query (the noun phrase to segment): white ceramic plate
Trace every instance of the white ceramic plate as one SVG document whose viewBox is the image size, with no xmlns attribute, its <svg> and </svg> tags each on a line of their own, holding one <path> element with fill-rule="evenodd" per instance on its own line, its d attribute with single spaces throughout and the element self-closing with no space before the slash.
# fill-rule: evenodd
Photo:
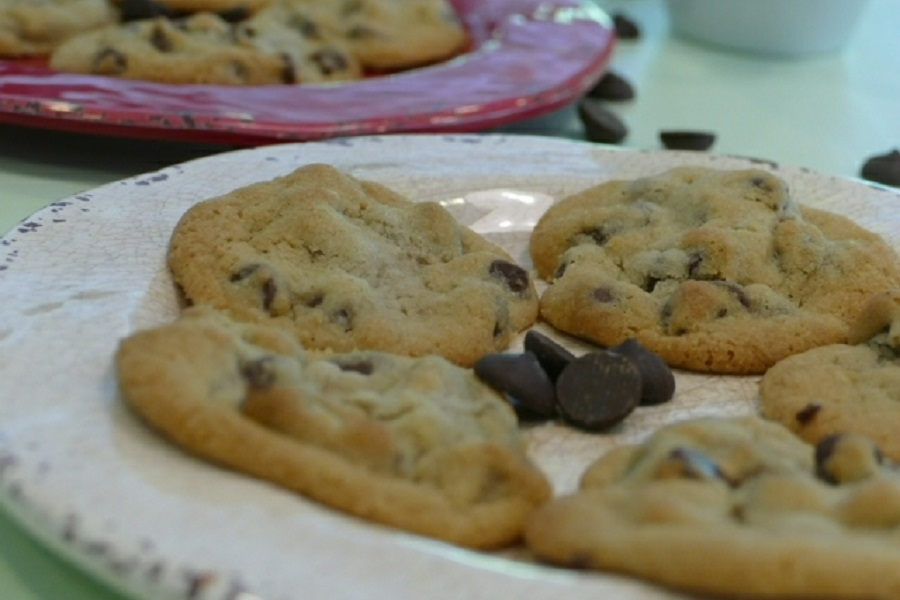
<svg viewBox="0 0 900 600">
<path fill-rule="evenodd" d="M 801 202 L 845 214 L 900 246 L 898 194 L 856 182 L 762 162 L 695 153 L 621 151 L 580 142 L 535 137 L 422 135 L 374 137 L 266 147 L 213 156 L 118 182 L 57 202 L 29 218 L 0 241 L 0 503 L 40 540 L 134 597 L 218 600 L 289 600 L 328 598 L 458 599 L 537 598 L 648 600 L 681 596 L 628 578 L 554 569 L 529 563 L 518 550 L 489 556 L 361 522 L 259 481 L 210 466 L 175 449 L 136 420 L 118 401 L 111 358 L 119 340 L 134 330 L 170 321 L 177 313 L 176 294 L 164 265 L 167 242 L 176 220 L 195 202 L 249 183 L 283 174 L 307 162 L 328 162 L 359 177 L 380 181 L 416 199 L 444 201 L 462 221 L 499 242 L 526 264 L 528 230 L 552 201 L 610 178 L 649 175 L 679 164 L 771 168 L 787 179 Z M 746 414 L 754 410 L 756 377 L 716 377 L 677 373 L 678 394 L 670 404 L 637 410 L 622 426 L 607 434 L 586 434 L 552 423 L 528 431 L 534 458 L 549 473 L 559 493 L 571 490 L 585 465 L 616 444 L 639 439 L 661 424 L 688 416 Z"/>
</svg>

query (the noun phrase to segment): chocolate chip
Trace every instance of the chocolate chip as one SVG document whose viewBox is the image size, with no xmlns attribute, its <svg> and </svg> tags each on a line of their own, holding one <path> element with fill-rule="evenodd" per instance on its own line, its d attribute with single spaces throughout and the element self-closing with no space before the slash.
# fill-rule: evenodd
<svg viewBox="0 0 900 600">
<path fill-rule="evenodd" d="M 661 142 L 665 148 L 670 149 L 702 151 L 708 150 L 714 144 L 716 136 L 713 132 L 680 130 L 666 130 L 659 133 L 659 137 Z"/>
<path fill-rule="evenodd" d="M 161 52 L 166 53 L 173 51 L 173 45 L 171 40 L 162 26 L 158 25 L 154 27 L 149 40 L 152 46 Z"/>
<path fill-rule="evenodd" d="M 504 394 L 519 416 L 525 419 L 536 418 L 548 418 L 556 413 L 556 394 L 553 383 L 533 353 L 526 352 L 521 354 L 501 353 L 487 354 L 476 362 L 473 369 L 475 374 L 486 383 Z"/>
<path fill-rule="evenodd" d="M 622 13 L 613 13 L 612 18 L 615 32 L 618 39 L 630 39 L 628 40 L 639 39 L 641 36 L 641 30 L 637 23 L 630 17 Z"/>
<path fill-rule="evenodd" d="M 640 401 L 642 405 L 656 405 L 669 401 L 674 395 L 676 383 L 673 373 L 667 364 L 659 355 L 645 347 L 636 338 L 629 338 L 624 342 L 608 349 L 628 358 L 637 369 L 641 377 L 641 396 Z"/>
<path fill-rule="evenodd" d="M 615 301 L 615 296 L 612 289 L 607 286 L 602 286 L 597 288 L 592 292 L 592 296 L 594 300 L 600 303 L 609 303 Z"/>
<path fill-rule="evenodd" d="M 215 12 L 221 19 L 229 23 L 238 23 L 247 19 L 251 13 L 248 7 L 244 6 L 236 6 L 231 8 L 218 11 Z"/>
<path fill-rule="evenodd" d="M 551 380 L 555 382 L 566 365 L 575 359 L 575 355 L 548 336 L 534 330 L 529 330 L 526 334 L 524 340 L 524 347 L 526 351 L 534 355 Z"/>
<path fill-rule="evenodd" d="M 604 106 L 601 100 L 595 98 L 585 97 L 578 102 L 577 111 L 584 128 L 585 136 L 587 140 L 598 143 L 613 144 L 620 143 L 628 135 L 628 129 L 622 120 Z"/>
<path fill-rule="evenodd" d="M 895 149 L 887 154 L 873 156 L 868 158 L 863 165 L 861 171 L 861 177 L 868 180 L 890 186 L 900 187 L 900 150 Z"/>
<path fill-rule="evenodd" d="M 795 418 L 798 423 L 802 425 L 807 425 L 815 419 L 823 408 L 821 404 L 811 402 L 795 414 Z"/>
<path fill-rule="evenodd" d="M 260 389 L 265 389 L 271 386 L 276 380 L 275 365 L 275 358 L 272 356 L 264 356 L 264 357 L 250 361 L 245 362 L 241 367 L 241 374 L 250 386 Z"/>
<path fill-rule="evenodd" d="M 104 48 L 94 57 L 91 70 L 93 74 L 104 75 L 120 75 L 126 71 L 128 62 L 127 56 L 113 48 Z"/>
<path fill-rule="evenodd" d="M 587 97 L 613 101 L 624 101 L 633 99 L 635 95 L 634 89 L 630 82 L 615 72 L 611 71 L 607 71 L 586 93 Z"/>
<path fill-rule="evenodd" d="M 350 359 L 345 357 L 331 361 L 335 364 L 343 371 L 348 372 L 355 372 L 364 375 L 371 375 L 374 371 L 375 366 L 372 361 L 360 358 L 354 359 Z"/>
<path fill-rule="evenodd" d="M 490 265 L 489 272 L 492 277 L 502 280 L 513 293 L 520 294 L 529 290 L 530 282 L 528 272 L 520 266 L 504 260 L 494 260 Z"/>
<path fill-rule="evenodd" d="M 602 430 L 616 425 L 629 415 L 639 404 L 641 393 L 641 378 L 636 368 L 629 359 L 619 354 L 603 351 L 589 353 L 575 359 L 566 366 L 556 382 L 557 402 L 558 409 L 563 417 L 572 424 L 590 430 Z"/>
<path fill-rule="evenodd" d="M 173 11 L 161 3 L 155 0 L 121 0 L 120 5 L 120 19 L 124 22 L 146 19 L 157 17 L 170 17 L 174 16 Z"/>
<path fill-rule="evenodd" d="M 309 58 L 316 66 L 322 75 L 330 75 L 342 72 L 347 70 L 349 65 L 345 56 L 336 50 L 328 48 L 325 48 L 312 54 Z"/>
<path fill-rule="evenodd" d="M 295 63 L 292 57 L 287 53 L 281 53 L 279 57 L 282 62 L 282 70 L 281 79 L 284 84 L 292 84 L 299 83 L 296 76 L 297 72 Z"/>
</svg>

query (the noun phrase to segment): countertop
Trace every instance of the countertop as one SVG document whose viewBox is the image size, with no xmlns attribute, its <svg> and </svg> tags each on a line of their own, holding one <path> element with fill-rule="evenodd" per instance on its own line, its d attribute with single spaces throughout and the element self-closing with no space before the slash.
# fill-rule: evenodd
<svg viewBox="0 0 900 600">
<path fill-rule="evenodd" d="M 900 36 L 895 35 L 900 18 L 900 4 L 894 0 L 872 0 L 848 46 L 841 53 L 798 59 L 774 59 L 724 51 L 671 36 L 663 3 L 657 0 L 625 0 L 599 3 L 610 11 L 623 10 L 643 27 L 640 40 L 623 40 L 617 45 L 610 68 L 628 79 L 636 88 L 636 99 L 608 105 L 628 125 L 629 133 L 621 146 L 632 149 L 660 149 L 659 132 L 666 129 L 704 130 L 717 134 L 712 152 L 758 158 L 850 178 L 857 177 L 865 158 L 900 147 Z M 6 232 L 47 204 L 99 185 L 233 148 L 220 145 L 111 138 L 0 125 L 0 232 Z M 0 598 L 7 600 L 123 600 L 121 596 L 43 548 L 6 515 L 0 514 Z M 503 132 L 536 134 L 581 139 L 584 133 L 573 106 L 545 116 L 499 129 Z"/>
</svg>

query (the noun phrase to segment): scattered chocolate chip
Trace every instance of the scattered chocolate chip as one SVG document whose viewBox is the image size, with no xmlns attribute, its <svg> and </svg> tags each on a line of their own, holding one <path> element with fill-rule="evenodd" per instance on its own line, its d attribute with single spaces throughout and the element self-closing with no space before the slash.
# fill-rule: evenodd
<svg viewBox="0 0 900 600">
<path fill-rule="evenodd" d="M 896 187 L 900 187 L 900 150 L 895 149 L 887 154 L 873 156 L 868 158 L 863 165 L 861 171 L 861 177 L 870 181 Z"/>
<path fill-rule="evenodd" d="M 530 282 L 528 272 L 521 267 L 508 261 L 498 260 L 494 260 L 490 265 L 489 272 L 492 277 L 502 280 L 513 293 L 521 294 L 529 289 Z"/>
<path fill-rule="evenodd" d="M 630 82 L 615 72 L 611 71 L 607 71 L 586 93 L 587 97 L 613 101 L 625 101 L 633 99 L 635 95 L 634 89 Z"/>
<path fill-rule="evenodd" d="M 548 336 L 534 330 L 529 330 L 526 334 L 524 340 L 524 347 L 526 351 L 534 355 L 551 380 L 555 382 L 566 365 L 575 359 L 575 355 Z"/>
<path fill-rule="evenodd" d="M 708 150 L 714 144 L 716 136 L 713 132 L 678 130 L 666 130 L 659 133 L 659 137 L 661 142 L 665 148 L 670 149 L 702 151 Z"/>
<path fill-rule="evenodd" d="M 639 39 L 641 36 L 641 30 L 637 23 L 630 17 L 622 13 L 614 13 L 612 16 L 613 23 L 616 35 L 618 39 L 629 40 Z"/>
<path fill-rule="evenodd" d="M 821 404 L 811 402 L 795 414 L 795 418 L 798 423 L 802 425 L 807 425 L 815 419 L 823 408 Z"/>
<path fill-rule="evenodd" d="M 113 48 L 105 48 L 96 55 L 93 60 L 91 70 L 93 74 L 104 75 L 121 75 L 127 68 L 128 61 L 126 55 Z"/>
<path fill-rule="evenodd" d="M 608 349 L 611 351 L 623 355 L 631 361 L 637 369 L 641 377 L 642 382 L 640 404 L 645 405 L 656 405 L 669 401 L 674 395 L 676 383 L 673 373 L 665 361 L 657 354 L 644 346 L 634 338 L 629 338 L 624 342 Z"/>
<path fill-rule="evenodd" d="M 374 371 L 374 365 L 370 360 L 360 359 L 356 359 L 350 360 L 346 357 L 333 360 L 333 361 L 342 371 L 349 372 L 355 372 L 364 375 L 371 375 Z"/>
<path fill-rule="evenodd" d="M 501 353 L 487 354 L 476 362 L 473 369 L 475 374 L 486 383 L 504 394 L 519 416 L 525 419 L 540 418 L 549 418 L 556 413 L 556 393 L 553 383 L 533 353 L 526 352 L 521 354 Z"/>
<path fill-rule="evenodd" d="M 245 362 L 241 367 L 241 374 L 250 386 L 260 389 L 264 389 L 269 387 L 276 381 L 275 364 L 275 358 L 272 356 L 264 356 L 264 357 L 250 361 Z"/>
<path fill-rule="evenodd" d="M 636 367 L 625 357 L 616 353 L 601 351 L 586 354 L 570 362 L 561 373 L 556 383 L 557 405 L 562 416 L 574 425 L 591 430 L 602 430 L 616 425 L 629 415 L 639 404 L 641 393 L 641 379 Z"/>
<path fill-rule="evenodd" d="M 577 103 L 577 112 L 583 125 L 586 139 L 595 143 L 617 144 L 624 140 L 628 133 L 628 129 L 622 120 L 603 105 L 602 101 L 596 98 L 584 97 Z"/>
</svg>

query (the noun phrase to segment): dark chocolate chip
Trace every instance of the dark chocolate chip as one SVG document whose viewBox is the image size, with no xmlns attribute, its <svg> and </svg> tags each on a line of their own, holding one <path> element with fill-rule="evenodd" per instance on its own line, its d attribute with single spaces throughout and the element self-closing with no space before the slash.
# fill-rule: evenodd
<svg viewBox="0 0 900 600">
<path fill-rule="evenodd" d="M 655 405 L 669 401 L 674 395 L 676 384 L 673 372 L 662 358 L 657 354 L 644 346 L 634 338 L 629 338 L 624 342 L 609 349 L 628 358 L 634 364 L 641 376 L 642 383 L 641 390 L 641 405 Z"/>
<path fill-rule="evenodd" d="M 236 6 L 231 8 L 218 11 L 215 12 L 221 19 L 229 23 L 238 23 L 247 19 L 251 13 L 248 7 L 242 6 Z"/>
<path fill-rule="evenodd" d="M 895 149 L 887 154 L 873 156 L 868 158 L 863 165 L 861 171 L 861 177 L 868 180 L 890 186 L 900 187 L 900 150 Z"/>
<path fill-rule="evenodd" d="M 282 70 L 281 79 L 284 84 L 293 84 L 298 83 L 296 75 L 297 71 L 295 63 L 290 54 L 286 53 L 281 53 L 279 57 L 282 62 Z"/>
<path fill-rule="evenodd" d="M 572 424 L 588 430 L 603 430 L 616 425 L 628 416 L 639 405 L 641 393 L 641 378 L 636 368 L 628 358 L 616 353 L 601 351 L 586 354 L 570 362 L 561 373 L 556 383 L 557 405 L 561 415 Z"/>
<path fill-rule="evenodd" d="M 641 30 L 637 23 L 630 17 L 622 13 L 614 13 L 612 16 L 613 23 L 616 35 L 618 39 L 629 40 L 639 39 L 641 36 Z"/>
<path fill-rule="evenodd" d="M 634 89 L 630 82 L 616 72 L 608 71 L 587 91 L 586 96 L 594 98 L 612 101 L 625 101 L 633 99 L 635 95 Z"/>
<path fill-rule="evenodd" d="M 527 352 L 521 354 L 501 353 L 492 353 L 484 356 L 476 362 L 473 369 L 475 374 L 486 383 L 504 394 L 519 416 L 526 419 L 552 417 L 556 411 L 556 393 L 553 383 L 533 353 Z"/>
<path fill-rule="evenodd" d="M 375 366 L 372 361 L 360 358 L 351 360 L 345 357 L 332 360 L 342 371 L 351 372 L 355 372 L 364 375 L 371 375 L 374 371 Z"/>
<path fill-rule="evenodd" d="M 824 438 L 816 445 L 814 454 L 815 460 L 816 475 L 825 482 L 833 484 L 839 483 L 828 467 L 828 463 L 835 451 L 842 435 L 840 434 L 832 434 Z"/>
<path fill-rule="evenodd" d="M 260 389 L 265 389 L 271 386 L 276 380 L 275 365 L 275 359 L 271 356 L 264 356 L 264 357 L 250 361 L 245 362 L 241 367 L 241 374 L 250 386 Z"/>
<path fill-rule="evenodd" d="M 795 420 L 801 425 L 807 425 L 816 419 L 823 407 L 822 404 L 811 402 L 795 414 Z"/>
<path fill-rule="evenodd" d="M 602 246 L 606 244 L 612 236 L 608 228 L 601 225 L 601 226 L 584 231 L 583 233 L 591 238 L 596 245 Z"/>
<path fill-rule="evenodd" d="M 666 130 L 659 133 L 659 137 L 661 142 L 665 148 L 670 149 L 702 151 L 708 150 L 714 144 L 716 136 L 713 132 L 680 130 Z"/>
<path fill-rule="evenodd" d="M 278 294 L 279 289 L 273 278 L 268 278 L 263 283 L 262 290 L 263 300 L 262 298 L 263 307 L 266 311 L 270 311 L 274 304 Z"/>
<path fill-rule="evenodd" d="M 502 260 L 494 260 L 490 265 L 489 272 L 492 277 L 502 280 L 513 293 L 521 294 L 529 289 L 530 282 L 528 272 L 521 267 L 513 263 Z"/>
<path fill-rule="evenodd" d="M 349 65 L 345 56 L 336 50 L 329 48 L 324 48 L 312 54 L 309 58 L 316 66 L 322 75 L 330 75 L 342 72 L 347 70 Z"/>
<path fill-rule="evenodd" d="M 166 53 L 173 51 L 173 45 L 164 28 L 158 25 L 154 27 L 149 40 L 152 46 L 161 52 Z"/>
<path fill-rule="evenodd" d="M 595 289 L 592 293 L 593 300 L 594 300 L 600 303 L 609 303 L 615 301 L 615 296 L 611 288 L 607 286 L 602 286 Z"/>
<path fill-rule="evenodd" d="M 92 64 L 92 73 L 100 75 L 121 75 L 127 69 L 128 57 L 114 48 L 109 47 L 101 50 L 94 58 Z"/>
<path fill-rule="evenodd" d="M 124 22 L 161 17 L 174 17 L 173 11 L 161 3 L 155 0 L 121 0 L 120 5 L 120 19 Z"/>
<path fill-rule="evenodd" d="M 551 380 L 555 382 L 566 365 L 575 359 L 575 355 L 551 338 L 535 330 L 529 330 L 526 334 L 524 340 L 524 347 L 526 351 L 534 355 Z"/>
<path fill-rule="evenodd" d="M 603 101 L 595 98 L 585 97 L 578 102 L 577 111 L 583 125 L 586 139 L 595 143 L 617 144 L 624 140 L 628 133 L 628 129 L 622 120 L 603 105 Z"/>
</svg>

